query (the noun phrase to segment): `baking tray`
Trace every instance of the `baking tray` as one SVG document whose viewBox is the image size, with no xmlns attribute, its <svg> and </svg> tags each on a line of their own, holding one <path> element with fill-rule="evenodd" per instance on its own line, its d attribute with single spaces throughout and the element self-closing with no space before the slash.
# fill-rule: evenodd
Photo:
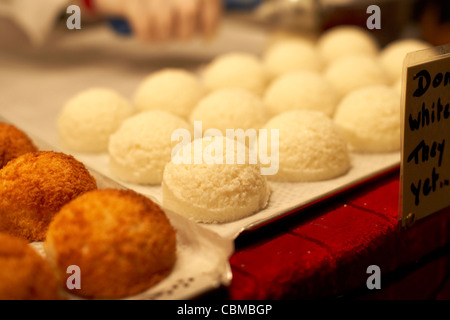
<svg viewBox="0 0 450 320">
<path fill-rule="evenodd" d="M 0 52 L 0 88 L 3 98 L 0 113 L 9 119 L 56 148 L 60 149 L 56 127 L 57 118 L 64 104 L 77 93 L 92 87 L 109 87 L 126 97 L 130 98 L 144 78 L 152 72 L 168 66 L 182 68 L 196 72 L 216 55 L 232 50 L 236 50 L 260 54 L 267 43 L 267 34 L 258 29 L 245 28 L 240 25 L 225 24 L 222 32 L 214 43 L 206 44 L 194 43 L 186 46 L 148 47 L 139 46 L 131 42 L 114 39 L 104 30 L 85 29 L 84 38 L 65 34 L 62 41 L 33 54 L 22 51 L 10 52 Z M 322 200 L 355 186 L 362 182 L 398 166 L 400 162 L 400 152 L 384 154 L 351 154 L 352 168 L 348 173 L 338 178 L 320 182 L 296 183 L 285 183 L 271 182 L 272 193 L 268 207 L 252 216 L 234 222 L 219 224 L 202 224 L 202 226 L 217 233 L 222 237 L 228 239 L 235 239 L 244 231 L 269 222 L 291 212 Z M 62 150 L 73 155 L 78 159 L 103 175 L 120 184 L 148 196 L 160 204 L 162 199 L 161 186 L 143 186 L 125 183 L 114 178 L 109 172 L 107 155 L 74 154 L 69 150 Z"/>
<path fill-rule="evenodd" d="M 142 46 L 127 39 L 114 37 L 108 28 L 86 28 L 81 32 L 61 32 L 56 40 L 37 50 L 7 47 L 0 50 L 0 93 L 2 98 L 0 102 L 0 115 L 26 132 L 47 149 L 69 153 L 84 163 L 96 178 L 100 187 L 129 188 L 148 196 L 157 203 L 161 203 L 162 194 L 160 186 L 142 186 L 123 183 L 109 174 L 106 155 L 94 155 L 76 154 L 60 148 L 56 130 L 56 121 L 63 104 L 76 94 L 88 88 L 101 86 L 111 88 L 127 97 L 131 96 L 144 77 L 164 66 L 183 68 L 194 71 L 219 54 L 234 50 L 260 54 L 267 44 L 267 34 L 257 28 L 248 28 L 243 24 L 225 23 L 215 42 L 197 42 L 159 47 Z M 179 257 L 176 267 L 170 276 L 149 291 L 129 298 L 134 299 L 188 299 L 223 285 L 227 286 L 231 280 L 228 259 L 232 253 L 234 241 L 243 231 L 254 228 L 309 205 L 320 201 L 400 165 L 400 153 L 374 155 L 364 155 L 352 154 L 352 168 L 346 175 L 328 181 L 305 183 L 271 183 L 272 194 L 267 208 L 247 218 L 224 224 L 200 224 L 194 223 L 174 213 L 167 211 L 167 215 L 178 231 L 177 241 Z M 36 243 L 32 246 L 42 253 L 42 243 Z"/>
</svg>

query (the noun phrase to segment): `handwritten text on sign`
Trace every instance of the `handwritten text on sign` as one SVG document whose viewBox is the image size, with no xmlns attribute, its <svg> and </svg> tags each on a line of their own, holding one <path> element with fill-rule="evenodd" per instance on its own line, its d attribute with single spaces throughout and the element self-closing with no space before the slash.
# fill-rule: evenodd
<svg viewBox="0 0 450 320">
<path fill-rule="evenodd" d="M 450 79 L 450 56 L 446 55 L 434 61 L 407 68 L 407 85 L 405 95 L 404 136 L 402 172 L 403 180 L 402 215 L 404 220 L 407 214 L 414 214 L 416 220 L 426 216 L 450 205 Z"/>
</svg>

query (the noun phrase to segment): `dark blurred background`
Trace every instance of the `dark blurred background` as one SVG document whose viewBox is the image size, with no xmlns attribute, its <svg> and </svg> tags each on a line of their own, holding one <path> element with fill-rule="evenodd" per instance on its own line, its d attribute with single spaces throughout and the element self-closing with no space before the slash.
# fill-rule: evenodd
<svg viewBox="0 0 450 320">
<path fill-rule="evenodd" d="M 340 24 L 351 24 L 358 25 L 365 28 L 368 15 L 365 10 L 369 5 L 374 4 L 379 6 L 381 10 L 381 29 L 370 31 L 377 37 L 381 44 L 385 44 L 397 38 L 409 36 L 419 37 L 434 45 L 440 45 L 450 43 L 450 0 L 367 0 L 347 1 L 331 0 L 329 1 L 324 1 L 322 24 L 321 29 L 325 30 Z"/>
</svg>

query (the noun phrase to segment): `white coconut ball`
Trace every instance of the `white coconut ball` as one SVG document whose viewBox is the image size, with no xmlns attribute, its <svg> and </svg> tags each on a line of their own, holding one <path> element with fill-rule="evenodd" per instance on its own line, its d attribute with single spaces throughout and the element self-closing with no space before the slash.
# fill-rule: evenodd
<svg viewBox="0 0 450 320">
<path fill-rule="evenodd" d="M 263 99 L 271 117 L 286 111 L 297 109 L 306 109 L 324 112 L 328 116 L 332 116 L 338 101 L 339 96 L 334 88 L 322 74 L 316 72 L 302 71 L 284 74 L 272 82 L 266 91 Z"/>
<path fill-rule="evenodd" d="M 376 56 L 379 52 L 379 47 L 375 38 L 367 31 L 357 26 L 345 25 L 341 25 L 328 30 L 320 36 L 317 43 L 317 47 L 320 55 L 325 64 L 329 64 L 339 58 L 347 55 L 360 54 L 371 56 Z"/>
<path fill-rule="evenodd" d="M 302 39 L 287 39 L 279 41 L 268 48 L 263 55 L 263 63 L 265 68 L 271 79 L 276 78 L 285 73 L 296 71 L 320 71 L 322 68 L 322 62 L 315 46 L 312 42 Z"/>
<path fill-rule="evenodd" d="M 346 138 L 349 142 L 351 150 L 358 152 L 373 153 L 397 151 L 400 147 L 400 132 L 401 120 L 400 93 L 391 87 L 387 86 L 371 86 L 356 90 L 345 97 L 340 103 L 337 108 L 334 120 L 336 124 L 341 130 Z"/>
<path fill-rule="evenodd" d="M 191 161 L 181 162 L 172 161 L 166 165 L 162 184 L 163 202 L 164 207 L 197 222 L 210 223 L 221 223 L 234 221 L 251 215 L 260 211 L 268 205 L 271 191 L 267 180 L 261 173 L 261 169 L 258 163 L 245 162 L 241 164 L 234 162 L 227 163 L 227 152 L 234 155 L 234 158 L 240 157 L 238 150 L 244 150 L 244 155 L 249 152 L 247 148 L 227 150 L 227 138 L 220 136 L 215 136 L 208 138 L 198 139 L 178 151 L 192 154 Z M 195 156 L 195 150 L 200 150 L 200 157 Z M 203 159 L 198 163 L 194 163 L 194 158 Z M 195 143 L 200 143 L 200 148 L 195 147 Z"/>
<path fill-rule="evenodd" d="M 269 130 L 279 129 L 279 171 L 274 175 L 269 175 L 266 177 L 270 180 L 286 182 L 307 182 L 327 180 L 343 175 L 349 170 L 351 164 L 347 142 L 329 117 L 320 112 L 311 110 L 293 110 L 278 115 L 274 117 L 266 124 L 265 128 Z M 272 144 L 275 142 L 270 140 L 268 150 L 272 150 Z"/>
<path fill-rule="evenodd" d="M 218 56 L 206 66 L 202 73 L 203 83 L 209 92 L 230 87 L 237 87 L 245 89 L 259 95 L 263 93 L 268 82 L 268 78 L 259 57 L 249 53 L 241 52 L 233 52 L 224 54 Z"/>
<path fill-rule="evenodd" d="M 107 88 L 90 88 L 79 93 L 66 102 L 59 115 L 57 125 L 60 141 L 63 147 L 75 152 L 90 153 L 101 153 L 107 151 L 109 138 L 119 127 L 125 119 L 129 117 L 134 113 L 134 109 L 129 101 L 114 90 Z"/>
<path fill-rule="evenodd" d="M 226 129 L 259 129 L 264 125 L 268 117 L 266 108 L 259 96 L 244 89 L 231 87 L 212 92 L 201 100 L 190 115 L 191 124 L 195 121 L 201 121 L 203 131 L 210 129 L 217 129 L 226 135 Z"/>
<path fill-rule="evenodd" d="M 390 43 L 385 47 L 384 47 L 380 53 L 380 60 L 381 64 L 388 76 L 390 81 L 393 83 L 402 77 L 403 69 L 403 63 L 405 58 L 408 53 L 430 48 L 432 46 L 423 40 L 411 38 L 407 38 L 394 41 Z"/>
<path fill-rule="evenodd" d="M 192 72 L 183 69 L 167 68 L 155 72 L 146 77 L 138 87 L 134 95 L 134 101 L 135 105 L 139 111 L 154 110 L 165 110 L 183 118 L 187 118 L 190 113 L 199 100 L 204 96 L 205 90 L 199 78 Z"/>
<path fill-rule="evenodd" d="M 338 94 L 342 97 L 354 90 L 365 86 L 376 85 L 384 85 L 390 82 L 380 63 L 375 57 L 358 54 L 354 55 L 347 55 L 336 60 L 329 65 L 324 72 L 324 76 L 333 86 L 336 90 Z"/>
<path fill-rule="evenodd" d="M 172 141 L 172 135 L 175 130 L 181 129 L 190 134 L 192 133 L 192 129 L 185 120 L 166 111 L 154 110 L 150 110 L 135 115 L 127 119 L 122 125 L 119 130 L 112 135 L 109 144 L 109 163 L 111 174 L 117 178 L 126 182 L 145 185 L 150 184 L 161 184 L 163 172 L 165 166 L 171 159 L 172 150 L 177 145 L 178 141 Z"/>
</svg>

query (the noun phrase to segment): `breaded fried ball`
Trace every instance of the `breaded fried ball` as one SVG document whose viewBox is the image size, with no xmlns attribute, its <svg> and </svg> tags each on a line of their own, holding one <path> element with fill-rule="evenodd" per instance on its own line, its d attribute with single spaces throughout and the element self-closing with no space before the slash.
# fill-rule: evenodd
<svg viewBox="0 0 450 320">
<path fill-rule="evenodd" d="M 96 182 L 84 165 L 71 156 L 61 153 L 49 151 L 41 151 L 25 154 L 11 161 L 0 170 L 0 231 L 31 241 L 40 241 L 44 240 L 48 226 L 54 215 L 60 210 L 62 206 L 83 193 L 97 188 Z"/>
<path fill-rule="evenodd" d="M 6 165 L 9 161 L 25 153 L 38 151 L 37 147 L 34 144 L 28 136 L 22 131 L 14 126 L 10 124 L 4 123 L 0 123 L 0 169 Z"/>
<path fill-rule="evenodd" d="M 33 249 L 25 240 L 5 234 L 0 233 L 0 300 L 56 300 L 60 299 L 58 281 L 48 262 Z"/>
<path fill-rule="evenodd" d="M 75 265 L 80 268 L 82 282 L 81 289 L 67 289 L 70 293 L 81 297 L 95 299 L 109 299 L 129 297 L 142 292 L 164 279 L 171 272 L 176 260 L 176 232 L 162 209 L 149 199 L 131 190 L 122 190 L 104 189 L 89 192 L 77 198 L 62 208 L 50 225 L 44 246 L 47 256 L 61 278 L 67 278 L 66 270 L 68 266 Z"/>
</svg>

